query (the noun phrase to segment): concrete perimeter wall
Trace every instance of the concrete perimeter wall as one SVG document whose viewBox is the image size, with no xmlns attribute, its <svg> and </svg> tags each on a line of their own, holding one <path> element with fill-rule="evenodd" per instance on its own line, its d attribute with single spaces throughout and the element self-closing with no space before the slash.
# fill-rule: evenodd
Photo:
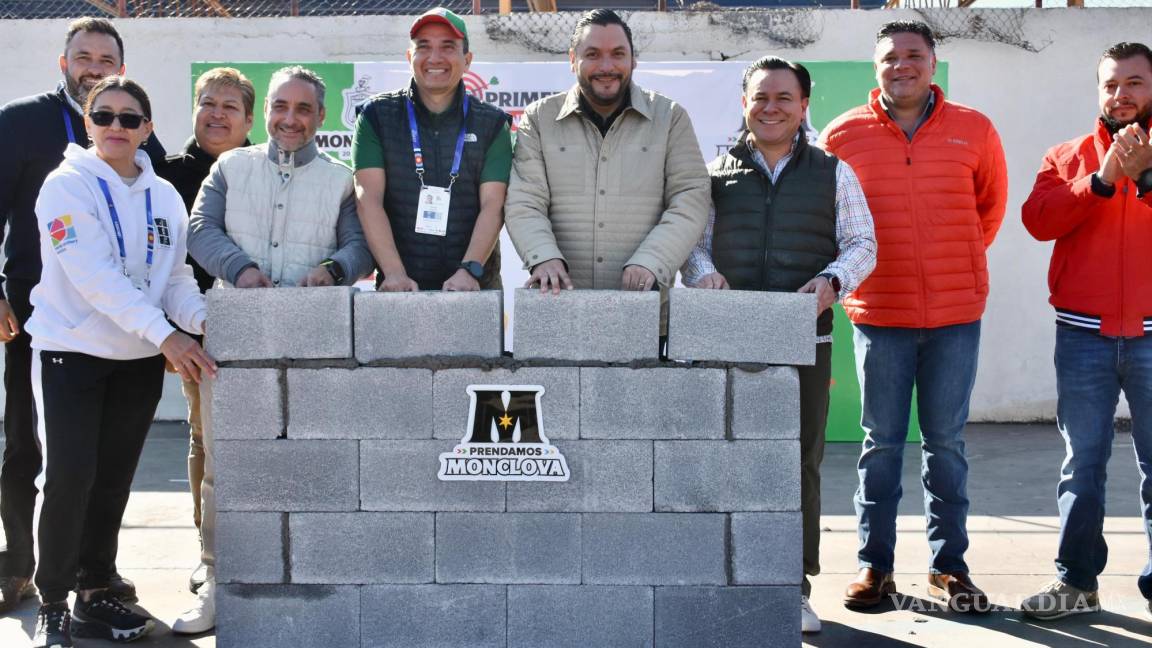
<svg viewBox="0 0 1152 648">
<path fill-rule="evenodd" d="M 1055 380 L 1051 357 L 1055 331 L 1045 281 L 1050 245 L 1033 241 L 1020 224 L 1019 208 L 1028 193 L 1046 147 L 1090 130 L 1096 111 L 1094 67 L 1100 50 L 1120 40 L 1149 41 L 1152 8 L 1076 10 L 1062 9 L 1028 10 L 1024 22 L 1025 39 L 1043 49 L 1035 53 L 1006 44 L 953 39 L 939 47 L 939 57 L 950 62 L 950 98 L 983 110 L 997 124 L 1008 155 L 1011 189 L 1006 222 L 991 252 L 992 291 L 983 330 L 981 364 L 971 408 L 973 421 L 1026 421 L 1055 417 Z M 253 60 L 349 61 L 402 60 L 410 18 L 382 16 L 302 19 L 175 19 L 119 21 L 127 43 L 127 71 L 152 91 L 159 137 L 173 150 L 190 134 L 188 64 L 200 60 Z M 757 33 L 736 33 L 712 21 L 707 13 L 635 14 L 630 21 L 642 48 L 640 60 L 750 60 L 768 52 L 804 60 L 870 60 L 875 29 L 886 20 L 918 17 L 915 11 L 821 11 L 822 38 L 804 49 L 787 49 Z M 0 21 L 0 40 L 14 56 L 0 102 L 46 90 L 60 77 L 56 65 L 65 21 Z M 468 17 L 476 60 L 511 61 L 555 60 L 559 58 L 487 38 L 482 17 Z M 182 417 L 183 405 L 178 389 L 168 389 L 161 417 Z M 505 263 L 515 265 L 515 253 L 505 249 Z"/>
<path fill-rule="evenodd" d="M 799 385 L 795 366 L 815 362 L 814 296 L 674 290 L 671 297 L 670 354 L 680 362 L 658 360 L 659 294 L 577 290 L 557 297 L 522 290 L 517 297 L 517 357 L 502 355 L 502 300 L 496 292 L 393 294 L 314 289 L 211 291 L 208 348 L 224 365 L 204 393 L 214 434 L 217 510 L 218 644 L 223 648 L 263 645 L 404 647 L 739 647 L 800 645 L 801 529 L 799 463 Z M 440 481 L 440 453 L 457 456 L 472 426 L 468 386 L 544 387 L 539 403 L 541 430 L 567 459 L 568 481 Z M 701 312 L 778 320 L 782 326 L 715 340 L 714 323 Z M 427 347 L 413 346 L 397 331 L 426 331 Z M 255 327 L 259 336 L 241 331 L 254 318 L 281 324 Z M 487 445 L 484 450 L 527 448 L 515 440 Z M 505 403 L 504 417 L 511 411 L 527 427 L 531 416 Z"/>
</svg>

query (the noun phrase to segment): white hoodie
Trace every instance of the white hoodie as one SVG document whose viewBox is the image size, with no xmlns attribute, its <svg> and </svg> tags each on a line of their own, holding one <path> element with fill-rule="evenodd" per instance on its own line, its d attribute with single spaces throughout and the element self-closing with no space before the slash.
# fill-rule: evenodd
<svg viewBox="0 0 1152 648">
<path fill-rule="evenodd" d="M 40 234 L 40 248 L 43 265 L 41 281 L 30 294 L 34 312 L 27 325 L 34 349 L 78 352 L 102 358 L 128 360 L 157 355 L 159 346 L 175 329 L 166 319 L 165 314 L 183 330 L 202 334 L 207 308 L 186 259 L 187 215 L 182 199 L 170 183 L 156 176 L 146 153 L 137 151 L 135 163 L 143 171 L 131 188 L 95 152 L 70 143 L 60 166 L 48 176 L 42 187 L 35 208 Z M 124 275 L 112 220 L 97 178 L 105 179 L 118 213 L 124 239 L 128 277 Z M 150 189 L 156 237 L 150 275 L 146 263 L 147 231 L 145 191 Z M 147 275 L 151 284 L 141 290 L 134 287 L 133 280 L 142 285 Z"/>
</svg>

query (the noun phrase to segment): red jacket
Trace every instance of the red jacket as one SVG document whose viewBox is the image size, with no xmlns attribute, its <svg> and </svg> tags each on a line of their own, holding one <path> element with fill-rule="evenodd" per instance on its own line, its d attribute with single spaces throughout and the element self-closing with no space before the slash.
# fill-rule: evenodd
<svg viewBox="0 0 1152 648">
<path fill-rule="evenodd" d="M 1145 333 L 1144 320 L 1152 316 L 1152 274 L 1148 256 L 1152 253 L 1152 191 L 1139 198 L 1136 183 L 1125 177 L 1116 182 L 1114 194 L 1109 199 L 1092 192 L 1092 176 L 1099 168 L 1113 137 L 1099 121 L 1095 132 L 1055 146 L 1046 153 L 1032 191 L 1022 208 L 1023 224 L 1037 240 L 1056 240 L 1049 269 L 1050 303 L 1057 308 L 1087 316 L 1084 320 L 1099 318 L 1100 334 L 1114 336 L 1141 336 Z"/>
<path fill-rule="evenodd" d="M 844 302 L 847 314 L 854 323 L 896 327 L 931 328 L 977 321 L 984 311 L 989 286 L 986 252 L 1001 225 L 1007 201 L 1007 169 L 999 136 L 988 118 L 973 109 L 945 100 L 942 90 L 933 84 L 936 107 L 910 140 L 879 104 L 880 90 L 873 90 L 869 104 L 850 110 L 831 122 L 820 138 L 823 147 L 851 166 L 862 184 L 875 224 L 878 252 L 876 269 Z"/>
</svg>

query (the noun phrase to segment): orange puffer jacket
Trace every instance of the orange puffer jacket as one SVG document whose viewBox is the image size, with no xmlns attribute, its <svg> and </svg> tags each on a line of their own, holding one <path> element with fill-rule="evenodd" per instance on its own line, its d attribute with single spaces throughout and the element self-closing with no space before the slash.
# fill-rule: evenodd
<svg viewBox="0 0 1152 648">
<path fill-rule="evenodd" d="M 932 328 L 977 321 L 983 314 L 989 287 L 986 252 L 1001 225 L 1007 201 L 1007 169 L 999 136 L 988 118 L 973 109 L 945 100 L 942 90 L 934 84 L 935 108 L 910 141 L 879 103 L 880 90 L 872 90 L 869 104 L 850 110 L 837 118 L 821 133 L 821 146 L 851 166 L 860 180 L 874 220 L 878 249 L 877 266 L 871 275 L 843 301 L 847 313 L 853 323 L 910 328 Z"/>
<path fill-rule="evenodd" d="M 1046 153 L 1032 192 L 1022 207 L 1023 223 L 1029 232 L 1040 241 L 1055 240 L 1048 278 L 1051 294 L 1050 303 L 1058 309 L 1074 312 L 1078 321 L 1099 320 L 1099 330 L 1102 335 L 1132 337 L 1145 335 L 1152 319 L 1152 284 L 1149 279 L 1149 255 L 1152 248 L 1152 191 L 1138 197 L 1138 185 L 1125 176 L 1115 183 L 1115 192 L 1109 199 L 1092 192 L 1091 177 L 1100 167 L 1113 138 L 1100 121 L 1095 132 L 1055 146 Z"/>
</svg>

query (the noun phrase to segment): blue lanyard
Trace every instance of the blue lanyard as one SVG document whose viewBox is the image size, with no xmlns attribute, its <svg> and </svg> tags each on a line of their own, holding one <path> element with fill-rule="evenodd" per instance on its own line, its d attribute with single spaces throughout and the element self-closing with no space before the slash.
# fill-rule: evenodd
<svg viewBox="0 0 1152 648">
<path fill-rule="evenodd" d="M 406 98 L 406 103 L 410 130 L 412 141 L 416 172 L 421 182 L 422 187 L 424 187 L 424 169 L 423 158 L 414 106 L 410 98 Z M 464 92 L 463 101 L 463 114 L 461 128 L 456 143 L 453 161 L 450 173 L 449 191 L 458 176 L 466 133 L 466 121 L 469 109 L 469 95 Z"/>
<path fill-rule="evenodd" d="M 126 261 L 126 250 L 122 228 L 118 214 L 107 183 L 103 178 L 97 178 L 100 187 L 107 202 L 111 219 L 115 232 L 123 273 L 128 276 Z M 150 273 L 153 262 L 153 256 L 155 240 L 155 229 L 152 208 L 150 188 L 145 190 L 146 208 L 147 230 L 146 274 L 145 283 L 150 285 Z"/>
<path fill-rule="evenodd" d="M 61 112 L 69 143 L 76 144 L 77 142 L 71 117 L 66 106 L 61 106 Z"/>
</svg>

